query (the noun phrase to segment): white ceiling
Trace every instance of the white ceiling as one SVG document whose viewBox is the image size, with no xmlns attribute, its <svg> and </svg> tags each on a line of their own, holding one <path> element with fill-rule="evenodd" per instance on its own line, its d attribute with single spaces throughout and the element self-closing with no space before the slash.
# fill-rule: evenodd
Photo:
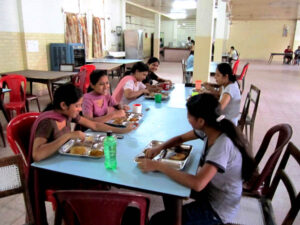
<svg viewBox="0 0 300 225">
<path fill-rule="evenodd" d="M 253 20 L 276 19 L 284 19 L 291 20 L 300 19 L 300 10 L 298 11 L 298 7 L 300 4 L 300 0 L 223 0 L 229 3 L 229 7 L 232 20 Z M 127 12 L 135 15 L 150 18 L 154 18 L 154 13 L 159 12 L 163 14 L 170 14 L 172 7 L 172 3 L 176 0 L 127 0 L 126 9 Z M 195 18 L 196 9 L 192 10 L 187 10 L 187 18 Z M 134 5 L 138 5 L 148 9 L 152 10 L 152 12 L 141 8 L 138 8 Z M 169 19 L 164 17 L 161 19 Z"/>
</svg>

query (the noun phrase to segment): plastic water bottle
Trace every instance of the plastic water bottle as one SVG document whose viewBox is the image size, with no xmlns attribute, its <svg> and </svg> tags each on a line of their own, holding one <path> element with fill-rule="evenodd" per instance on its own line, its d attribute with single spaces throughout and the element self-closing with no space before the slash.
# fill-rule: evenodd
<svg viewBox="0 0 300 225">
<path fill-rule="evenodd" d="M 107 132 L 107 136 L 104 140 L 103 144 L 104 148 L 105 162 L 105 168 L 108 169 L 114 170 L 117 168 L 116 151 L 116 140 L 113 135 L 112 137 L 112 132 Z"/>
</svg>

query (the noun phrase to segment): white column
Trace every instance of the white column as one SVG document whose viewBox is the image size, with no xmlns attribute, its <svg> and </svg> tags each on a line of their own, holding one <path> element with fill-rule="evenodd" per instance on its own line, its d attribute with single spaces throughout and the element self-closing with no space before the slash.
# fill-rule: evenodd
<svg viewBox="0 0 300 225">
<path fill-rule="evenodd" d="M 126 28 L 126 0 L 121 0 L 121 25 L 123 30 L 127 29 Z"/>
<path fill-rule="evenodd" d="M 225 20 L 224 38 L 223 41 L 223 54 L 226 54 L 228 52 L 228 48 L 227 43 L 229 38 L 230 30 L 230 24 L 229 15 L 226 15 Z"/>
<path fill-rule="evenodd" d="M 195 46 L 194 59 L 194 63 L 193 80 L 201 80 L 204 82 L 209 81 L 210 73 L 209 71 L 211 58 L 211 45 L 212 41 L 213 19 L 213 13 L 214 1 L 208 0 L 197 0 L 196 25 Z"/>
<path fill-rule="evenodd" d="M 155 14 L 155 24 L 154 39 L 154 43 L 153 56 L 159 58 L 160 48 L 160 33 L 161 19 L 161 15 L 159 14 Z"/>
<path fill-rule="evenodd" d="M 224 39 L 225 30 L 226 12 L 226 3 L 222 1 L 219 1 L 217 12 L 217 16 L 216 31 L 214 49 L 214 61 L 219 62 L 223 61 L 222 60 L 223 45 Z"/>
<path fill-rule="evenodd" d="M 173 23 L 173 42 L 172 40 L 173 44 L 173 47 L 177 47 L 177 32 L 178 26 L 177 28 L 178 24 L 178 22 L 176 19 Z"/>
</svg>

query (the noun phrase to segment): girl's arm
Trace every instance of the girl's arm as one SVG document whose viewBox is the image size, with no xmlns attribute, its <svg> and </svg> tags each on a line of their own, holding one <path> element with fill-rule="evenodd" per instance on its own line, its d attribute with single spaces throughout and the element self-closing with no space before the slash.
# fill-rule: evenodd
<svg viewBox="0 0 300 225">
<path fill-rule="evenodd" d="M 116 118 L 125 117 L 126 115 L 125 111 L 123 110 L 115 110 L 105 115 L 98 117 L 89 117 L 85 115 L 83 116 L 86 118 L 93 121 L 97 122 L 104 123 L 108 121 Z"/>
<path fill-rule="evenodd" d="M 85 135 L 83 132 L 79 131 L 73 131 L 75 132 L 71 132 L 64 134 L 55 140 L 51 142 L 47 143 L 47 139 L 43 137 L 38 137 L 34 139 L 32 155 L 34 161 L 39 161 L 44 159 L 52 155 L 66 142 L 70 139 L 74 139 L 78 138 L 84 141 Z"/>
<path fill-rule="evenodd" d="M 227 106 L 229 103 L 231 99 L 231 97 L 228 93 L 224 93 L 222 99 L 218 102 L 220 102 L 221 110 L 224 110 Z"/>
<path fill-rule="evenodd" d="M 91 129 L 95 131 L 101 131 L 105 132 L 107 131 L 111 131 L 115 133 L 127 133 L 135 129 L 137 127 L 130 123 L 129 124 L 128 126 L 124 128 L 120 128 L 107 125 L 103 123 L 92 121 L 86 118 L 82 117 L 81 116 L 78 122 L 79 124 Z"/>
<path fill-rule="evenodd" d="M 204 164 L 204 165 L 196 175 L 187 174 L 187 173 L 180 171 L 174 169 L 169 166 L 162 163 L 158 161 L 154 161 L 147 159 L 141 159 L 137 162 L 139 167 L 143 172 L 158 171 L 159 171 L 165 174 L 177 182 L 198 192 L 204 189 L 207 185 L 210 182 L 217 172 L 217 167 L 211 164 L 207 163 Z"/>
<path fill-rule="evenodd" d="M 142 89 L 138 91 L 134 92 L 133 90 L 129 89 L 125 89 L 124 92 L 124 96 L 128 99 L 135 99 L 142 95 L 143 94 L 147 94 L 150 92 L 146 89 Z"/>
</svg>

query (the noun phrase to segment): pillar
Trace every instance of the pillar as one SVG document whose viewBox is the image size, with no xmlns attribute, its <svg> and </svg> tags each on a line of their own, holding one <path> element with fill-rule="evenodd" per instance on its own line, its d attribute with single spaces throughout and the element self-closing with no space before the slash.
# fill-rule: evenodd
<svg viewBox="0 0 300 225">
<path fill-rule="evenodd" d="M 158 58 L 159 60 L 160 50 L 160 32 L 161 18 L 160 14 L 155 14 L 155 25 L 154 38 L 153 55 L 153 56 Z"/>
<path fill-rule="evenodd" d="M 215 41 L 214 46 L 214 61 L 219 62 L 223 61 L 222 60 L 222 56 L 223 50 L 225 25 L 226 13 L 226 3 L 222 1 L 219 1 L 217 12 L 216 29 Z"/>
<path fill-rule="evenodd" d="M 194 63 L 193 80 L 201 80 L 204 82 L 209 80 L 210 75 L 209 71 L 211 58 L 211 50 L 213 19 L 213 13 L 214 1 L 208 0 L 199 0 L 197 1 L 196 24 L 195 46 L 194 57 Z"/>
</svg>

